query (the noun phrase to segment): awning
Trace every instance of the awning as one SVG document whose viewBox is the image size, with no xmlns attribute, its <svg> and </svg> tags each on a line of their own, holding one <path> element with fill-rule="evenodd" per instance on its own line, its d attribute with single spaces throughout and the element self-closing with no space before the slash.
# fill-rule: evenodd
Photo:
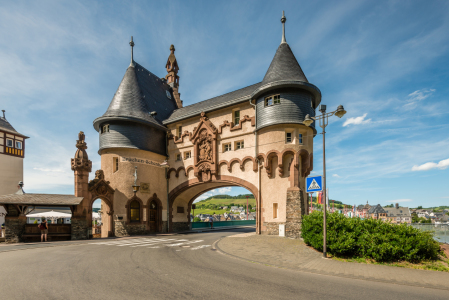
<svg viewBox="0 0 449 300">
<path fill-rule="evenodd" d="M 0 204 L 14 204 L 18 205 L 39 206 L 66 206 L 79 205 L 85 197 L 76 197 L 73 195 L 49 194 L 37 194 L 28 193 L 24 194 L 16 194 L 0 195 Z"/>
</svg>

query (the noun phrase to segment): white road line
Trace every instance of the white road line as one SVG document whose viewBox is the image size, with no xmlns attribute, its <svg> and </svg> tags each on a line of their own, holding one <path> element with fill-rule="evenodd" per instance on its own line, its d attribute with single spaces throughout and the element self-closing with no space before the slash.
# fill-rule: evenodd
<svg viewBox="0 0 449 300">
<path fill-rule="evenodd" d="M 118 245 L 116 246 L 125 246 L 141 244 L 146 243 L 163 242 L 172 242 L 173 240 L 174 239 L 166 240 L 158 239 L 155 239 L 151 240 L 143 240 L 136 242 L 130 243 L 126 243 Z"/>
<path fill-rule="evenodd" d="M 167 242 L 177 242 L 177 240 L 174 240 L 170 241 L 161 241 L 153 242 L 149 243 L 151 242 L 146 242 L 141 244 L 130 246 L 131 247 L 135 247 L 148 246 L 154 244 L 162 243 Z"/>
<path fill-rule="evenodd" d="M 200 245 L 202 246 L 198 246 L 191 249 L 192 250 L 197 250 L 209 247 L 212 245 Z"/>
<path fill-rule="evenodd" d="M 195 241 L 189 241 L 181 243 L 171 244 L 167 244 L 164 246 L 179 246 L 191 244 L 201 242 L 203 242 L 203 240 L 197 240 Z"/>
<path fill-rule="evenodd" d="M 149 239 L 146 238 L 142 239 L 132 239 L 119 241 L 107 242 L 96 243 L 92 243 L 90 244 L 101 245 L 124 245 L 128 245 L 139 244 L 149 242 L 163 242 L 165 241 L 170 242 L 174 240 L 175 239 Z"/>
</svg>

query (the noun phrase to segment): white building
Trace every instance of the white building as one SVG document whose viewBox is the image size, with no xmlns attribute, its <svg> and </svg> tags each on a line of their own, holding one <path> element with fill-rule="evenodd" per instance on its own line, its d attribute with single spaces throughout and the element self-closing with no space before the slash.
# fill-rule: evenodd
<svg viewBox="0 0 449 300">
<path fill-rule="evenodd" d="M 23 160 L 25 156 L 25 141 L 28 137 L 17 132 L 11 124 L 6 119 L 4 110 L 2 110 L 2 116 L 0 116 L 0 195 L 12 194 L 18 191 L 18 183 L 23 180 Z M 4 215 L 6 212 L 3 206 L 0 206 L 0 225 L 5 223 Z"/>
</svg>

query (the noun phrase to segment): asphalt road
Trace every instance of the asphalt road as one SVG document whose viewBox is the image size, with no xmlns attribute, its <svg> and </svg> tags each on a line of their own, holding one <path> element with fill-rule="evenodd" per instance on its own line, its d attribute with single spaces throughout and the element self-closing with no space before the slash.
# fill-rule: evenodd
<svg viewBox="0 0 449 300">
<path fill-rule="evenodd" d="M 251 229 L 238 230 L 168 236 L 146 237 L 123 240 L 100 240 L 88 241 L 77 244 L 51 244 L 23 247 L 0 247 L 0 299 L 246 299 L 435 299 L 449 299 L 448 291 L 412 287 L 314 274 L 277 268 L 244 261 L 221 254 L 212 249 L 212 244 L 220 238 L 240 232 L 247 232 Z M 1 251 L 21 248 L 21 251 Z"/>
</svg>

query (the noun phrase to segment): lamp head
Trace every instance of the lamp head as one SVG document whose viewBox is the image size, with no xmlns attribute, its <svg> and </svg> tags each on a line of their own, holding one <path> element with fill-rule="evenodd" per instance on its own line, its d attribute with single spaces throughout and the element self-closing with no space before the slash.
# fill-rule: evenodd
<svg viewBox="0 0 449 300">
<path fill-rule="evenodd" d="M 167 160 L 164 161 L 164 162 L 159 165 L 164 168 L 169 168 L 169 165 Z"/>
<path fill-rule="evenodd" d="M 308 113 L 305 117 L 304 121 L 303 122 L 304 125 L 309 126 L 313 123 L 313 119 L 311 119 L 309 114 Z"/>
<path fill-rule="evenodd" d="M 346 110 L 345 112 L 343 105 L 339 105 L 335 114 L 336 116 L 340 118 L 344 115 L 346 114 Z"/>
</svg>

